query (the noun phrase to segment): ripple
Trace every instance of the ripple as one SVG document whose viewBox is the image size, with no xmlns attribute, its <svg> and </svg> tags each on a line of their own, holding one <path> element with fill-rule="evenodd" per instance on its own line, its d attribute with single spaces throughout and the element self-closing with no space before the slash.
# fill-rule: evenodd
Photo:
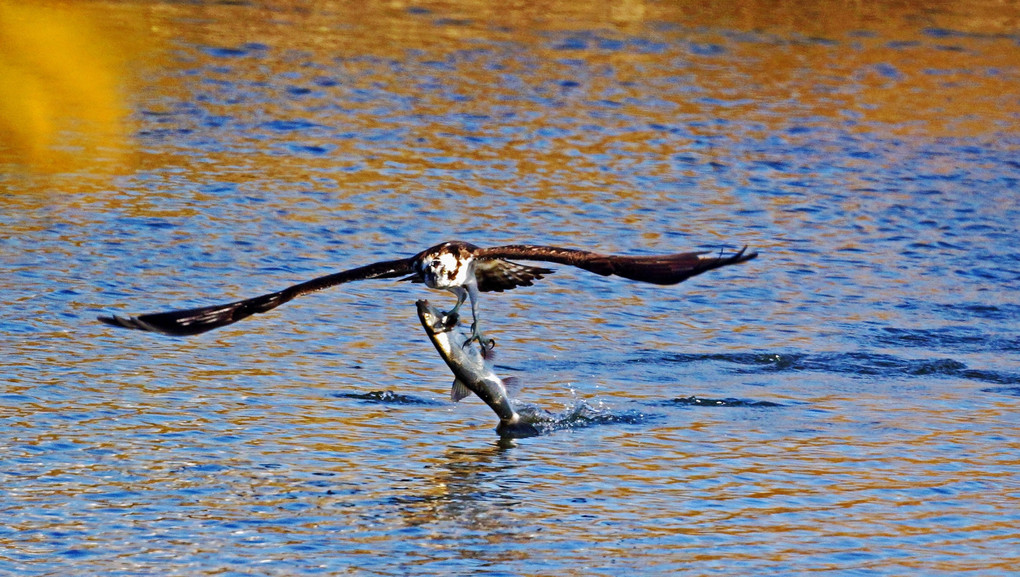
<svg viewBox="0 0 1020 577">
<path fill-rule="evenodd" d="M 275 120 L 262 123 L 260 126 L 271 130 L 283 132 L 291 132 L 306 131 L 312 129 L 321 129 L 327 127 L 317 123 L 301 119 L 292 119 L 290 120 Z"/>
<path fill-rule="evenodd" d="M 929 329 L 907 329 L 886 327 L 874 334 L 875 341 L 883 344 L 927 348 L 939 348 L 963 351 L 983 352 L 988 351 L 1003 351 L 1020 352 L 1020 338 L 1006 337 L 990 334 L 983 330 L 973 327 L 960 327 Z M 1001 312 L 982 309 L 978 313 L 986 315 Z M 1013 318 L 1012 315 L 1003 315 L 999 318 Z"/>
<path fill-rule="evenodd" d="M 260 54 L 270 49 L 266 44 L 253 42 L 244 44 L 236 48 L 207 46 L 200 49 L 205 53 L 216 58 L 234 58 L 252 55 L 253 54 Z"/>
<path fill-rule="evenodd" d="M 805 372 L 836 373 L 862 377 L 886 376 L 892 378 L 935 377 L 955 377 L 978 381 L 1001 383 L 1020 382 L 1020 375 L 1006 372 L 971 369 L 965 364 L 955 359 L 908 359 L 886 354 L 863 352 L 843 353 L 735 353 L 703 354 L 668 354 L 661 357 L 662 362 L 685 364 L 712 362 L 745 366 L 750 368 L 735 369 L 737 373 L 752 374 L 794 372 Z M 630 362 L 648 362 L 646 357 L 642 360 L 635 359 Z"/>
<path fill-rule="evenodd" d="M 332 396 L 340 398 L 352 399 L 375 404 L 433 406 L 441 406 L 446 404 L 427 398 L 398 393 L 390 390 L 383 391 L 373 391 L 365 393 L 334 393 Z"/>
<path fill-rule="evenodd" d="M 987 393 L 1007 395 L 1011 396 L 1020 397 L 1020 386 L 1014 386 L 1012 387 L 994 387 L 982 389 L 981 391 Z"/>
<path fill-rule="evenodd" d="M 659 402 L 656 404 L 689 407 L 736 407 L 765 408 L 780 407 L 785 406 L 780 403 L 758 400 L 732 398 L 716 399 L 691 396 L 689 397 L 683 397 Z"/>
</svg>

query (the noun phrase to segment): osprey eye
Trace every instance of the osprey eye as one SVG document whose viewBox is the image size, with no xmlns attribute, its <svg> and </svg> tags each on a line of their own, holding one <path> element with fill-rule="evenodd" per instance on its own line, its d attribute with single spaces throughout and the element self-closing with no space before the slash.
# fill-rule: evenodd
<svg viewBox="0 0 1020 577">
<path fill-rule="evenodd" d="M 434 259 L 430 262 L 431 267 L 438 268 L 441 266 L 441 261 L 438 259 Z"/>
</svg>

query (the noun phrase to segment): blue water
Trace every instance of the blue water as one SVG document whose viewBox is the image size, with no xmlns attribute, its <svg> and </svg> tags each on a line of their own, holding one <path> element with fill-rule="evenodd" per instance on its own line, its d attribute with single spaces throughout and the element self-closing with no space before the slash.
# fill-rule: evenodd
<svg viewBox="0 0 1020 577">
<path fill-rule="evenodd" d="M 707 574 L 1010 574 L 1020 559 L 1020 229 L 1020 113 L 1016 34 L 973 33 L 901 21 L 901 28 L 854 31 L 828 38 L 651 21 L 619 29 L 596 26 L 533 31 L 421 8 L 393 16 L 434 41 L 417 46 L 415 33 L 371 42 L 371 31 L 330 32 L 320 46 L 287 43 L 302 27 L 282 16 L 255 38 L 214 41 L 216 28 L 246 13 L 213 12 L 198 20 L 184 6 L 161 25 L 182 26 L 163 65 L 145 75 L 132 98 L 133 164 L 39 175 L 4 156 L 0 182 L 0 476 L 0 574 L 534 575 Z M 761 257 L 664 288 L 560 268 L 533 287 L 482 295 L 481 322 L 497 343 L 496 372 L 524 382 L 519 401 L 557 415 L 559 425 L 532 439 L 499 439 L 494 414 L 476 398 L 448 402 L 451 375 L 418 326 L 413 301 L 448 297 L 408 283 L 369 280 L 301 298 L 268 314 L 193 338 L 179 339 L 106 327 L 96 315 L 153 312 L 251 297 L 341 269 L 408 255 L 452 237 L 483 245 L 531 242 L 632 254 L 753 247 Z"/>
</svg>

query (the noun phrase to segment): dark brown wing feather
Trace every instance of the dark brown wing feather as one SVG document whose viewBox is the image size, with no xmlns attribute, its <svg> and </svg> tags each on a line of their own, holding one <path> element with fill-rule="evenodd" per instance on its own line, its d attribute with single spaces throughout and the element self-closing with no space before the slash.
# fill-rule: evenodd
<svg viewBox="0 0 1020 577">
<path fill-rule="evenodd" d="M 500 292 L 522 286 L 531 286 L 534 280 L 541 279 L 544 275 L 553 273 L 553 269 L 524 265 L 501 259 L 483 258 L 475 260 L 475 277 L 477 281 L 479 291 L 486 292 Z"/>
<path fill-rule="evenodd" d="M 509 258 L 550 262 L 574 266 L 604 276 L 614 275 L 632 280 L 663 285 L 672 285 L 712 269 L 757 258 L 757 252 L 746 253 L 746 246 L 737 253 L 704 258 L 705 252 L 695 252 L 650 256 L 630 256 L 608 255 L 578 250 L 555 247 L 527 245 L 509 245 L 478 250 L 476 257 L 482 259 L 504 259 Z"/>
<path fill-rule="evenodd" d="M 109 325 L 177 336 L 188 336 L 198 334 L 239 321 L 255 314 L 266 312 L 299 296 L 341 284 L 360 280 L 390 278 L 412 273 L 414 258 L 382 262 L 332 274 L 307 281 L 279 291 L 244 300 L 224 304 L 159 313 L 145 314 L 132 317 L 100 316 L 99 320 Z"/>
</svg>

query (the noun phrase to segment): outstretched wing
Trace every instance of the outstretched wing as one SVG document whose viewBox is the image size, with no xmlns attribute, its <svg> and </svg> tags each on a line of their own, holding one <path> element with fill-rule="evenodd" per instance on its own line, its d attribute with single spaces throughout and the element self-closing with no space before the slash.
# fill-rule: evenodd
<svg viewBox="0 0 1020 577">
<path fill-rule="evenodd" d="M 544 275 L 553 273 L 553 269 L 524 265 L 497 258 L 475 258 L 475 277 L 477 281 L 479 291 L 486 292 L 501 292 L 521 286 L 531 286 L 534 280 L 542 279 Z"/>
<path fill-rule="evenodd" d="M 556 247 L 528 245 L 510 245 L 481 249 L 476 252 L 476 259 L 513 259 L 544 261 L 573 266 L 604 276 L 614 275 L 632 280 L 663 285 L 672 285 L 712 269 L 757 258 L 757 252 L 746 253 L 746 246 L 737 253 L 712 257 L 705 257 L 706 252 L 693 252 L 651 256 L 631 256 L 607 255 L 585 251 Z"/>
<path fill-rule="evenodd" d="M 313 279 L 279 291 L 244 300 L 224 304 L 174 311 L 139 315 L 131 317 L 109 316 L 98 317 L 101 322 L 114 326 L 161 333 L 176 336 L 188 336 L 198 334 L 239 321 L 255 314 L 266 312 L 302 295 L 350 282 L 361 280 L 391 278 L 412 273 L 414 257 L 405 259 L 381 262 Z"/>
</svg>

